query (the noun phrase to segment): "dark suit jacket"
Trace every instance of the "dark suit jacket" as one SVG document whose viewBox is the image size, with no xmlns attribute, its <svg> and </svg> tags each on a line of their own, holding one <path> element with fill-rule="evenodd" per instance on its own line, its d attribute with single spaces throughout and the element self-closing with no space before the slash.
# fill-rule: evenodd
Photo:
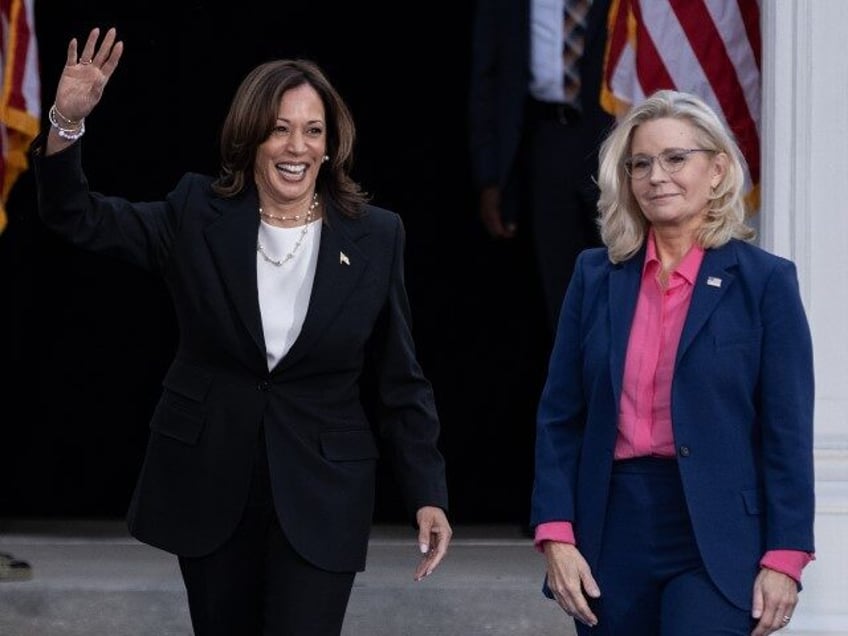
<svg viewBox="0 0 848 636">
<path fill-rule="evenodd" d="M 672 419 L 677 459 L 696 540 L 709 575 L 726 596 L 741 608 L 750 608 L 753 582 L 761 555 L 776 548 L 813 552 L 814 487 L 812 450 L 814 385 L 811 339 L 793 263 L 735 239 L 721 248 L 707 250 L 697 280 L 677 352 L 672 388 Z M 639 288 L 645 249 L 623 264 L 612 265 L 604 248 L 582 252 L 563 305 L 548 377 L 538 411 L 536 465 L 531 524 L 565 519 L 574 523 L 578 546 L 592 568 L 598 563 L 614 449 L 627 343 Z"/>
<path fill-rule="evenodd" d="M 163 382 L 164 390 L 151 421 L 148 448 L 128 514 L 131 533 L 140 540 L 179 555 L 194 556 L 209 553 L 226 540 L 240 519 L 247 497 L 260 427 L 264 426 L 275 506 L 284 534 L 305 558 L 322 568 L 338 571 L 364 570 L 375 492 L 378 433 L 391 450 L 410 515 L 421 505 L 448 506 L 443 459 L 436 447 L 439 428 L 431 387 L 416 361 L 403 275 L 404 228 L 398 215 L 369 205 L 360 219 L 349 219 L 327 204 L 314 285 L 303 329 L 290 351 L 270 373 L 267 368 L 257 292 L 256 245 L 259 220 L 257 192 L 252 187 L 237 197 L 223 200 L 210 190 L 211 178 L 188 173 L 163 202 L 137 203 L 89 192 L 80 165 L 80 143 L 47 158 L 33 156 L 40 212 L 46 224 L 81 248 L 118 257 L 161 275 L 170 291 L 179 327 L 178 350 Z M 360 380 L 371 371 L 378 394 L 379 422 L 370 423 L 360 398 Z"/>
<path fill-rule="evenodd" d="M 490 185 L 499 185 L 503 193 L 504 217 L 517 218 L 521 195 L 512 196 L 514 189 L 524 187 L 517 182 L 516 161 L 525 125 L 525 110 L 531 76 L 530 65 L 530 0 L 477 0 L 472 27 L 472 48 L 468 106 L 470 159 L 474 183 L 479 188 Z M 587 18 L 584 53 L 580 61 L 582 84 L 580 98 L 583 113 L 580 126 L 586 130 L 585 139 L 595 147 L 614 120 L 599 106 L 609 0 L 594 0 Z M 563 170 L 578 170 L 590 175 L 596 170 L 596 162 L 584 158 L 596 156 L 597 148 L 571 148 L 550 159 L 562 163 L 571 158 L 575 167 L 564 166 Z"/>
</svg>

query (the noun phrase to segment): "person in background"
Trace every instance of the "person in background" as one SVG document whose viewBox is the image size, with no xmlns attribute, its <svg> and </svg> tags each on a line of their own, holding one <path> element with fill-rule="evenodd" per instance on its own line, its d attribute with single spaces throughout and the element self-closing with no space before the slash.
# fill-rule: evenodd
<svg viewBox="0 0 848 636">
<path fill-rule="evenodd" d="M 488 234 L 495 239 L 512 240 L 521 232 L 532 233 L 533 269 L 539 274 L 550 335 L 555 330 L 560 305 L 578 253 L 584 248 L 600 244 L 594 220 L 598 193 L 592 178 L 601 141 L 615 120 L 600 106 L 600 97 L 609 0 L 477 0 L 473 16 L 470 82 L 468 97 L 469 155 L 474 185 L 479 195 L 479 215 Z"/>
<path fill-rule="evenodd" d="M 404 278 L 404 227 L 398 214 L 373 206 L 349 175 L 356 129 L 348 108 L 320 68 L 309 60 L 274 60 L 255 67 L 239 85 L 222 128 L 220 171 L 216 178 L 187 173 L 162 201 L 135 202 L 91 191 L 82 168 L 82 140 L 88 120 L 125 50 L 113 27 L 102 35 L 95 27 L 80 49 L 72 38 L 49 116 L 49 132 L 34 141 L 31 151 L 41 217 L 47 226 L 80 248 L 127 261 L 162 276 L 174 304 L 180 338 L 151 422 L 148 447 L 128 513 L 129 530 L 135 538 L 178 556 L 194 630 L 197 635 L 329 636 L 339 634 L 356 572 L 364 570 L 375 496 L 378 435 L 390 447 L 422 555 L 413 575 L 417 581 L 433 572 L 445 555 L 453 532 L 447 518 L 446 468 L 438 447 L 439 423 L 432 389 L 416 359 Z"/>
<path fill-rule="evenodd" d="M 605 247 L 589 249 L 580 254 L 563 305 L 544 390 L 538 406 L 535 480 L 531 512 L 536 548 L 544 553 L 547 565 L 543 591 L 576 620 L 578 634 L 643 636 L 727 634 L 765 636 L 789 624 L 798 601 L 802 570 L 814 558 L 813 361 L 811 337 L 793 263 L 751 244 L 754 232 L 745 222 L 743 157 L 721 119 L 697 96 L 664 89 L 632 108 L 602 144 L 599 171 L 599 222 Z"/>
</svg>

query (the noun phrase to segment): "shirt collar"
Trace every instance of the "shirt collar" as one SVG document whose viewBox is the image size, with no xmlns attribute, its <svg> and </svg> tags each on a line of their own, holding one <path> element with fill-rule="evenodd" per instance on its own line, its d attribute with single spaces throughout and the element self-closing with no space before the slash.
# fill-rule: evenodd
<svg viewBox="0 0 848 636">
<path fill-rule="evenodd" d="M 704 249 L 695 242 L 672 273 L 672 275 L 678 275 L 684 278 L 689 284 L 694 285 L 701 264 L 704 256 Z M 653 228 L 648 228 L 647 247 L 644 265 L 643 266 L 643 276 L 647 273 L 652 273 L 656 272 L 660 265 L 656 250 L 654 233 Z"/>
</svg>

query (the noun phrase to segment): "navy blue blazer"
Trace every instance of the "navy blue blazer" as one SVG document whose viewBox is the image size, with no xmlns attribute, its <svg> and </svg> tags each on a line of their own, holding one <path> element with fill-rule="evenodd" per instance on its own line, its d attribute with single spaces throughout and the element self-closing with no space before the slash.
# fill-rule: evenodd
<svg viewBox="0 0 848 636">
<path fill-rule="evenodd" d="M 813 552 L 814 488 L 813 463 L 813 414 L 814 386 L 811 336 L 799 292 L 795 265 L 746 242 L 734 240 L 722 247 L 705 251 L 677 352 L 671 395 L 672 424 L 678 463 L 696 540 L 710 578 L 740 608 L 750 609 L 753 583 L 761 556 L 768 550 L 787 549 Z M 565 297 L 545 385 L 538 409 L 535 477 L 530 522 L 572 521 L 578 546 L 592 569 L 597 567 L 615 444 L 626 349 L 638 295 L 645 250 L 620 265 L 609 262 L 605 247 L 583 251 Z"/>
<path fill-rule="evenodd" d="M 239 521 L 247 499 L 260 428 L 264 426 L 275 506 L 283 531 L 299 554 L 320 567 L 336 571 L 363 570 L 374 504 L 379 438 L 390 448 L 409 513 L 425 505 L 448 507 L 444 462 L 437 446 L 439 423 L 431 387 L 416 360 L 404 279 L 404 227 L 398 214 L 369 205 L 359 219 L 347 218 L 327 202 L 313 289 L 302 331 L 285 357 L 268 371 L 257 289 L 258 194 L 253 186 L 229 200 L 213 194 L 210 177 L 187 173 L 164 201 L 138 203 L 90 192 L 81 167 L 79 142 L 47 158 L 33 152 L 40 213 L 47 225 L 81 248 L 120 258 L 161 276 L 170 292 L 179 329 L 179 343 L 150 423 L 149 443 L 129 511 L 130 532 L 139 540 L 179 555 L 196 556 L 211 552 L 227 539 Z M 363 380 L 370 378 L 365 386 L 376 388 L 378 421 L 372 421 L 362 398 Z"/>
</svg>

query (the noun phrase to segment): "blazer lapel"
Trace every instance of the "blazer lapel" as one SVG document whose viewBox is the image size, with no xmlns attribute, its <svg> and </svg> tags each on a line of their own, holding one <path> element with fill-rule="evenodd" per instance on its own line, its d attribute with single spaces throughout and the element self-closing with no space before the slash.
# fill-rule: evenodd
<svg viewBox="0 0 848 636">
<path fill-rule="evenodd" d="M 676 363 L 678 363 L 724 295 L 729 287 L 734 283 L 735 276 L 728 270 L 736 264 L 736 256 L 731 243 L 718 248 L 706 250 L 694 287 L 691 301 L 681 336 L 676 356 Z"/>
<path fill-rule="evenodd" d="M 288 352 L 275 368 L 274 372 L 286 369 L 304 355 L 342 309 L 349 295 L 354 289 L 368 265 L 368 259 L 354 242 L 361 237 L 365 224 L 345 218 L 330 205 L 326 209 L 327 218 L 322 227 L 318 259 L 311 297 L 301 332 Z"/>
<path fill-rule="evenodd" d="M 237 313 L 258 348 L 262 360 L 265 360 L 265 348 L 258 300 L 256 262 L 256 244 L 259 223 L 258 208 L 258 200 L 255 190 L 250 189 L 242 198 L 213 200 L 212 204 L 222 215 L 205 229 L 205 236 L 213 258 L 228 294 L 234 305 Z"/>
<path fill-rule="evenodd" d="M 611 330 L 610 365 L 612 385 L 615 393 L 615 404 L 620 404 L 625 359 L 631 324 L 637 303 L 645 254 L 644 246 L 639 252 L 627 261 L 614 267 L 610 273 L 609 282 L 609 305 Z"/>
</svg>

